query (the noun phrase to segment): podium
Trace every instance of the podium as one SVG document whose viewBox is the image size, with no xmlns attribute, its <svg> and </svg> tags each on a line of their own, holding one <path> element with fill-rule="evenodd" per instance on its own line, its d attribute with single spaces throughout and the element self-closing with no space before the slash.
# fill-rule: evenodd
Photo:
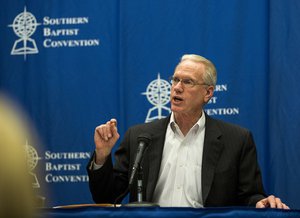
<svg viewBox="0 0 300 218">
<path fill-rule="evenodd" d="M 146 218 L 201 218 L 210 218 L 214 217 L 231 218 L 233 217 L 238 218 L 242 217 L 245 218 L 257 218 L 266 217 L 274 218 L 272 217 L 283 218 L 300 217 L 300 210 L 263 209 L 258 209 L 246 207 L 213 208 L 201 208 L 197 209 L 193 208 L 189 208 L 151 207 L 114 207 L 114 205 L 108 204 L 80 204 L 78 205 L 69 205 L 52 208 L 45 208 L 39 210 L 35 217 L 38 218 L 45 218 L 43 217 L 52 218 L 91 218 L 95 217 L 108 218 Z"/>
</svg>

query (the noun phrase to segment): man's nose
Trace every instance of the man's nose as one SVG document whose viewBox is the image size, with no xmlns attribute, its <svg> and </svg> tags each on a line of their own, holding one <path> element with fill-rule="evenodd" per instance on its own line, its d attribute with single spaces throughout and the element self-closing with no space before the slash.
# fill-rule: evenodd
<svg viewBox="0 0 300 218">
<path fill-rule="evenodd" d="M 173 86 L 174 90 L 178 92 L 184 91 L 183 90 L 183 85 L 181 79 L 177 84 Z"/>
</svg>

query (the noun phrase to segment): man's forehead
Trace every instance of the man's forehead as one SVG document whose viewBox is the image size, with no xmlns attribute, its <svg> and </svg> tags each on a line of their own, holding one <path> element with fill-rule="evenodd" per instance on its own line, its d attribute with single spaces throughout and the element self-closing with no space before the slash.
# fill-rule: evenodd
<svg viewBox="0 0 300 218">
<path fill-rule="evenodd" d="M 205 69 L 204 64 L 200 62 L 196 62 L 188 60 L 186 60 L 182 62 L 176 67 L 175 72 L 203 72 Z"/>
</svg>

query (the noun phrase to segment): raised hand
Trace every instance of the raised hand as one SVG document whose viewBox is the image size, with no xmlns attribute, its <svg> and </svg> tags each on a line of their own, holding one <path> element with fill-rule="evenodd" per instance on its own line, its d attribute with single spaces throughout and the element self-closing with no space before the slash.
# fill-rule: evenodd
<svg viewBox="0 0 300 218">
<path fill-rule="evenodd" d="M 96 127 L 94 135 L 94 140 L 96 148 L 95 149 L 96 154 L 96 158 L 95 160 L 96 164 L 104 164 L 105 161 L 111 152 L 112 149 L 115 144 L 119 138 L 120 136 L 117 130 L 117 120 L 115 119 L 111 119 L 110 121 L 106 122 L 107 123 Z"/>
</svg>

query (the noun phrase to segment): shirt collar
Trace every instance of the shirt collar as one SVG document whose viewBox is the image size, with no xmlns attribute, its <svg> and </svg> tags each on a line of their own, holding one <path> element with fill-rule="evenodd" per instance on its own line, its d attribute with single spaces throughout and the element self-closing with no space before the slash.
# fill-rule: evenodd
<svg viewBox="0 0 300 218">
<path fill-rule="evenodd" d="M 190 131 L 192 130 L 196 133 L 199 129 L 200 131 L 205 128 L 205 123 L 206 119 L 204 111 L 202 109 L 202 114 L 201 116 L 195 124 L 191 129 Z M 174 114 L 172 111 L 170 119 L 170 124 L 169 124 L 171 128 L 174 133 L 177 131 L 178 131 L 179 127 L 175 121 Z"/>
</svg>

